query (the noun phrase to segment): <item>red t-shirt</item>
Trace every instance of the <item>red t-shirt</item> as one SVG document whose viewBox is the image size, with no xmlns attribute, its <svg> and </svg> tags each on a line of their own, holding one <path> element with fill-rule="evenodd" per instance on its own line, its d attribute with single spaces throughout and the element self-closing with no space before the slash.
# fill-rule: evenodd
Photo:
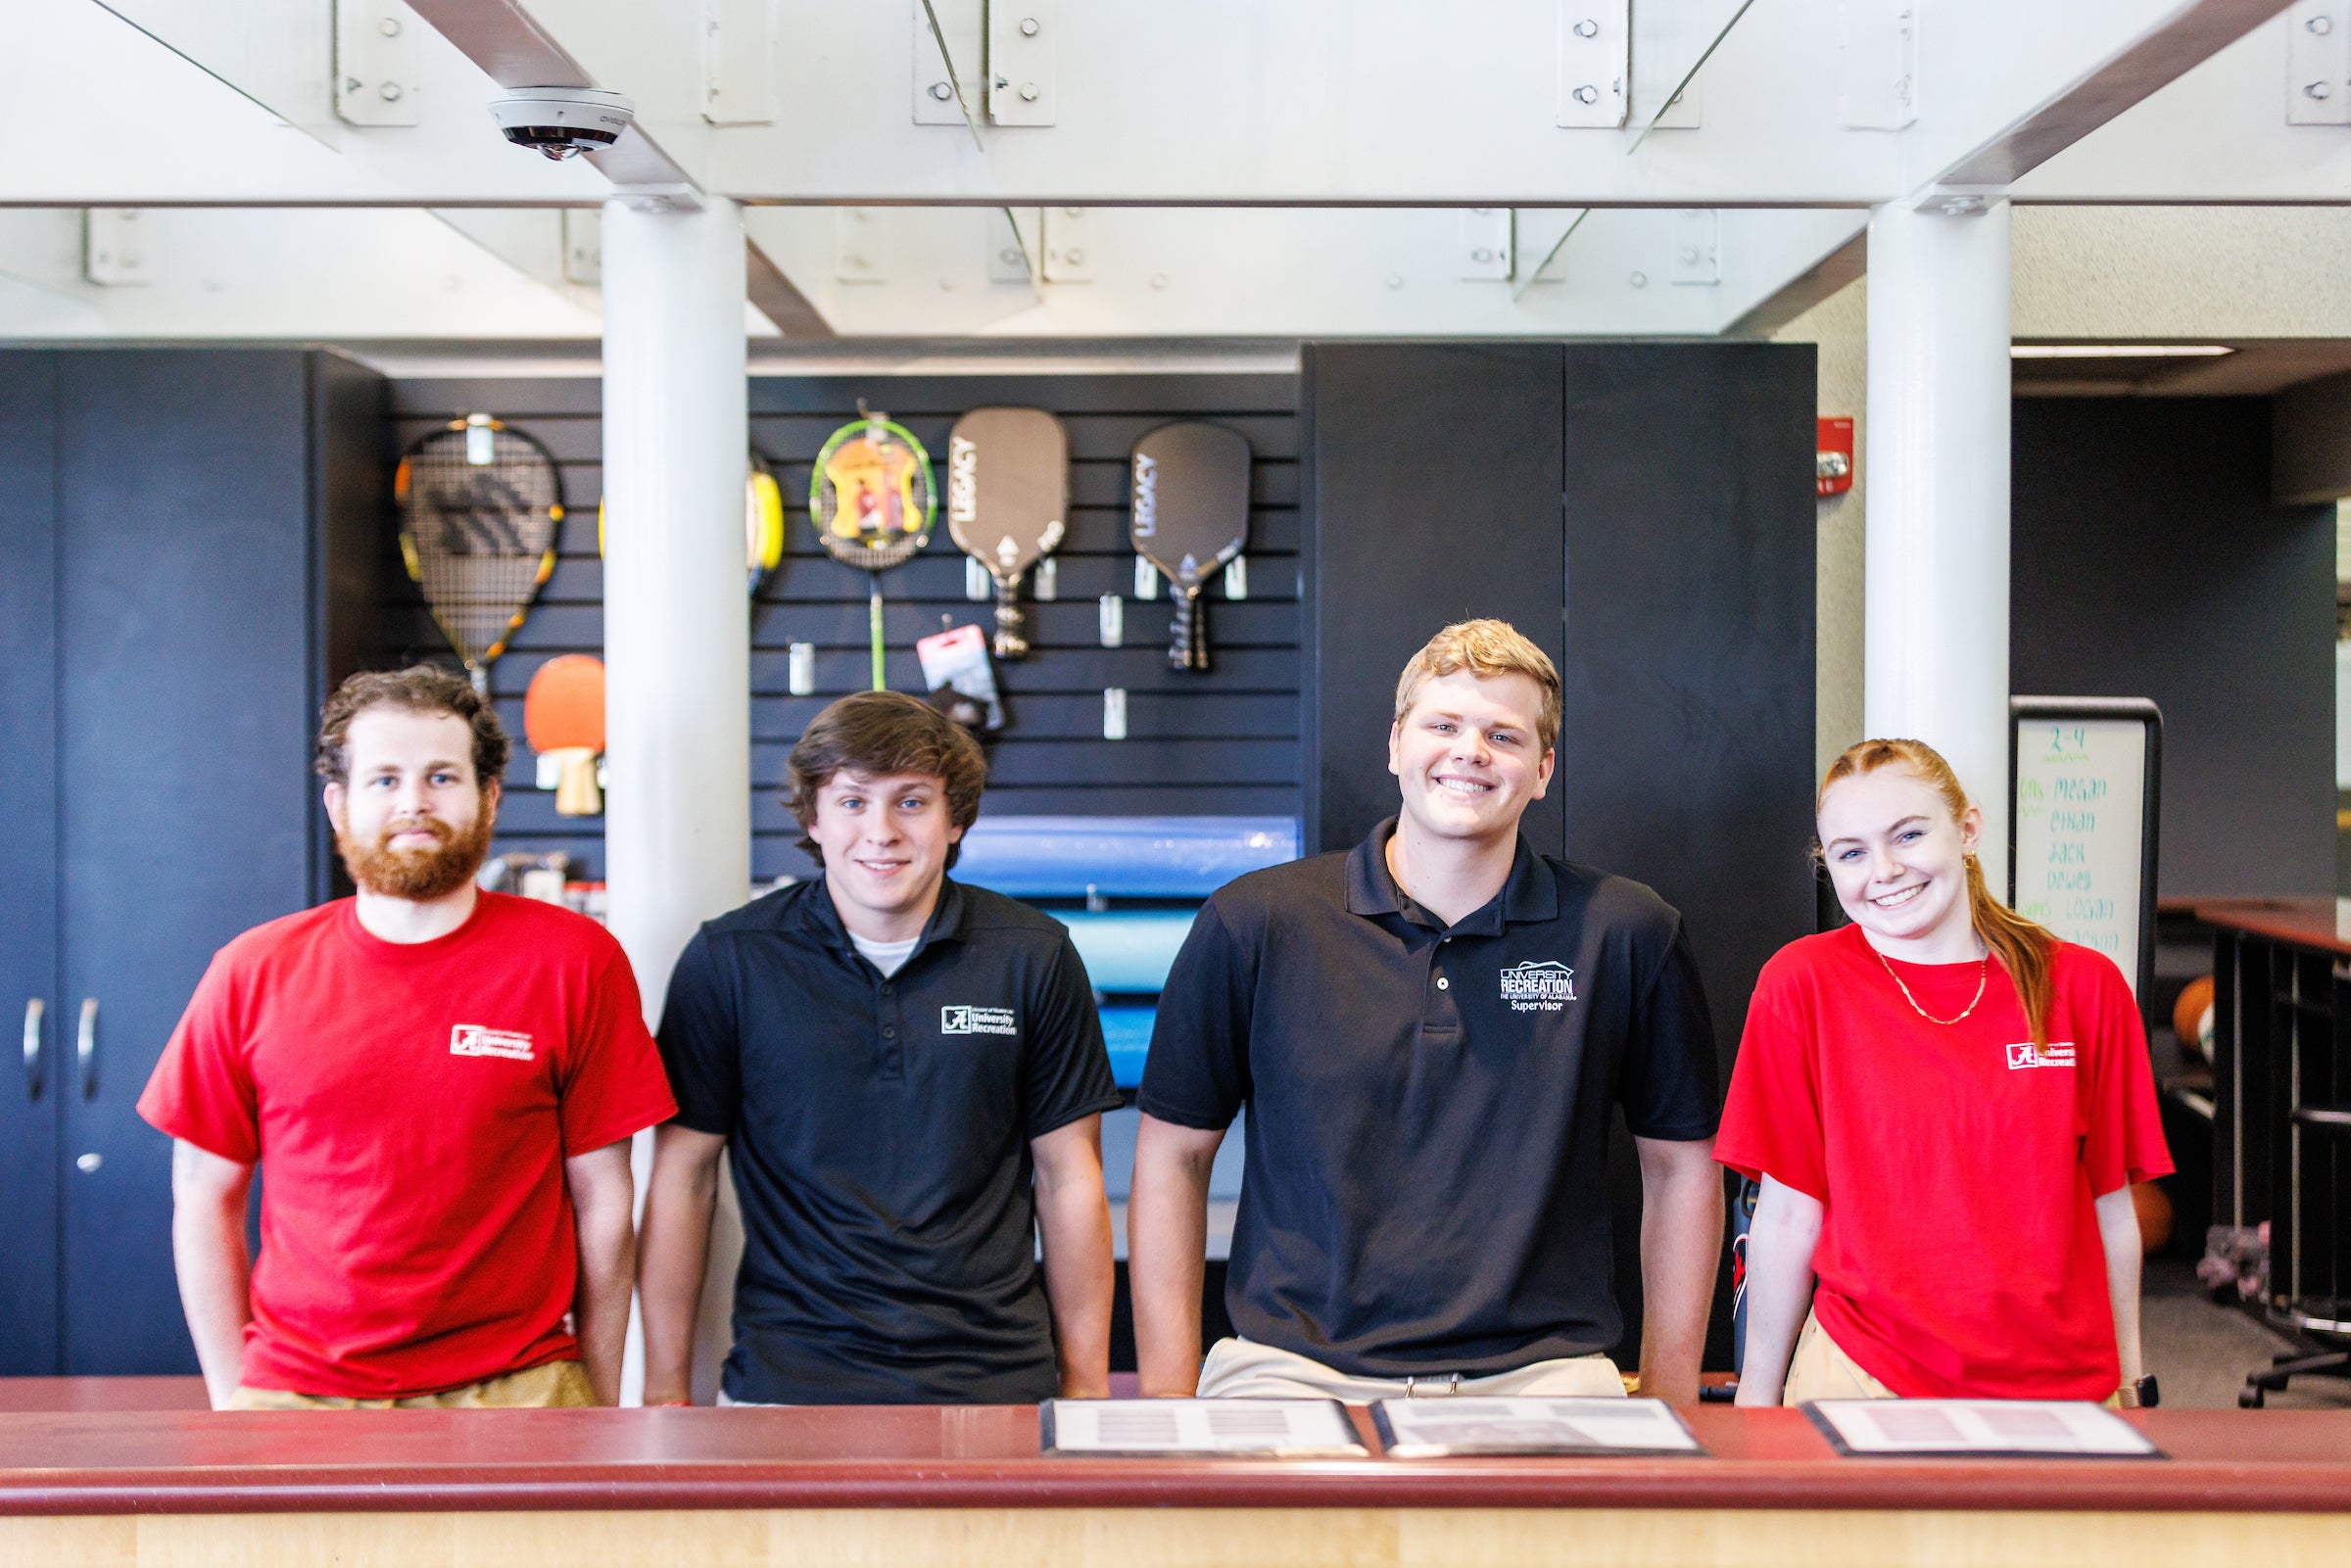
<svg viewBox="0 0 2351 1568">
<path fill-rule="evenodd" d="M 1956 1025 L 1930 1024 L 1912 1009 L 1856 925 L 1788 944 L 1763 968 L 1751 1008 L 1714 1154 L 1718 1161 L 1753 1178 L 1765 1173 L 1826 1206 L 1813 1264 L 1819 1282 L 1813 1306 L 1823 1331 L 1858 1364 L 1901 1396 L 2104 1400 L 2118 1387 L 2121 1374 L 2093 1198 L 2173 1170 L 2159 1122 L 2142 1022 L 2126 980 L 2111 960 L 2069 942 L 2056 949 L 2046 1051 L 2037 1056 L 2016 988 L 1994 957 L 1977 1009 Z M 1978 984 L 1979 965 L 1894 965 L 1921 1008 L 1947 1020 L 1966 1007 Z"/>
<path fill-rule="evenodd" d="M 627 958 L 596 922 L 545 903 L 486 892 L 463 927 L 423 944 L 391 944 L 364 931 L 348 898 L 247 930 L 216 955 L 138 1104 L 140 1116 L 164 1131 L 236 1163 L 263 1163 L 262 1247 L 253 1271 L 241 1371 L 246 1386 L 322 1396 L 395 1398 L 440 1391 L 579 1354 L 569 1322 L 577 1279 L 577 1243 L 562 1161 L 626 1138 L 675 1112 Z"/>
</svg>

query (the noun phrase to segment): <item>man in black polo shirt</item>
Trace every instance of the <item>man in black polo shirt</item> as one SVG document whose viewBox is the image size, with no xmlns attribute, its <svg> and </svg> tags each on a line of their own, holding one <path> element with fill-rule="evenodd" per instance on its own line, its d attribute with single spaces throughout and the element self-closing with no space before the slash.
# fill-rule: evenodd
<svg viewBox="0 0 2351 1568">
<path fill-rule="evenodd" d="M 1621 1395 L 1609 1351 L 1622 1334 L 1612 1296 L 1606 1151 L 1611 1106 L 1623 1106 L 1644 1173 L 1642 1390 L 1676 1402 L 1693 1402 L 1722 1230 L 1722 1187 L 1709 1160 L 1719 1108 L 1712 1028 L 1679 916 L 1645 885 L 1530 852 L 1516 827 L 1551 780 L 1561 702 L 1551 659 L 1504 622 L 1474 620 L 1446 628 L 1412 660 L 1400 680 L 1389 752 L 1402 809 L 1358 847 L 1248 875 L 1214 894 L 1193 927 L 1162 993 L 1145 1073 L 1129 1216 L 1129 1251 L 1142 1387 L 1145 1394 L 1374 1399 L 1426 1393 Z M 1210 1163 L 1234 1115 L 1246 1104 L 1246 1161 L 1225 1297 L 1238 1336 L 1199 1355 L 1205 1204 Z"/>
<path fill-rule="evenodd" d="M 1114 1263 L 1099 1154 L 1099 1113 L 1119 1106 L 1087 975 L 1062 925 L 1010 899 L 946 879 L 962 834 L 977 817 L 986 763 L 968 733 L 909 695 L 868 691 L 834 703 L 810 723 L 790 757 L 790 802 L 826 873 L 704 925 L 678 961 L 657 1037 L 680 1113 L 659 1130 L 641 1241 L 647 1404 L 686 1402 L 721 1149 L 728 1150 L 745 1232 L 721 1403 L 1020 1402 L 1105 1395 Z"/>
</svg>

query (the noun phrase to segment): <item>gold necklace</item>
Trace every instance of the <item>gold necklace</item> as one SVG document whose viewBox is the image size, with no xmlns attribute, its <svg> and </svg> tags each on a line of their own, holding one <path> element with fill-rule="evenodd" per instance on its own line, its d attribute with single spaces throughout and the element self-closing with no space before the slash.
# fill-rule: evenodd
<svg viewBox="0 0 2351 1568">
<path fill-rule="evenodd" d="M 1939 1025 L 1953 1025 L 1970 1016 L 1984 995 L 1988 980 L 1989 949 L 1980 961 L 1979 984 L 1967 1007 L 1951 1019 L 1937 1019 L 1921 1006 L 1882 952 L 1878 952 L 1873 945 L 1871 949 L 1914 1010 L 1921 1018 Z"/>
</svg>

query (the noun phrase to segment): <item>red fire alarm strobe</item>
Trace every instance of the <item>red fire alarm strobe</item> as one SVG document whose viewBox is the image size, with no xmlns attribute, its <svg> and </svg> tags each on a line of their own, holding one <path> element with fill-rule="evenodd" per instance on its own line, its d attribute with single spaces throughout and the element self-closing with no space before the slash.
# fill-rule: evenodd
<svg viewBox="0 0 2351 1568">
<path fill-rule="evenodd" d="M 1842 494 L 1850 489 L 1853 475 L 1854 422 L 1851 417 L 1821 417 L 1817 421 L 1816 491 L 1821 498 Z"/>
</svg>

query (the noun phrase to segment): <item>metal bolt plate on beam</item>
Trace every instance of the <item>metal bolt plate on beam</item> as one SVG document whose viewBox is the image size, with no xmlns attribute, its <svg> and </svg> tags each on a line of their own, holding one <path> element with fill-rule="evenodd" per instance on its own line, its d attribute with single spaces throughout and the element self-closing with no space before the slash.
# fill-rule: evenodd
<svg viewBox="0 0 2351 1568">
<path fill-rule="evenodd" d="M 2339 0 L 2303 0 L 2288 12 L 2288 71 L 2285 85 L 2286 120 L 2293 124 L 2351 124 L 2351 5 Z"/>
<path fill-rule="evenodd" d="M 836 210 L 835 230 L 835 277 L 841 283 L 878 284 L 888 282 L 889 267 L 888 211 L 863 208 L 844 208 Z"/>
<path fill-rule="evenodd" d="M 1842 68 L 1842 120 L 1848 128 L 1895 130 L 1913 123 L 1917 118 L 1917 0 L 1846 0 Z"/>
<path fill-rule="evenodd" d="M 1055 123 L 1055 46 L 1057 8 L 1048 0 L 993 0 L 986 6 L 988 117 L 994 125 L 1047 126 Z"/>
<path fill-rule="evenodd" d="M 701 54 L 704 119 L 714 124 L 772 124 L 777 113 L 774 65 L 775 18 L 769 0 L 703 0 Z"/>
<path fill-rule="evenodd" d="M 566 281 L 577 285 L 601 286 L 600 209 L 565 209 L 562 213 L 562 269 Z"/>
<path fill-rule="evenodd" d="M 1506 208 L 1463 210 L 1460 219 L 1460 248 L 1461 277 L 1467 281 L 1509 281 L 1513 274 L 1514 258 L 1512 210 Z"/>
<path fill-rule="evenodd" d="M 411 126 L 420 123 L 420 39 L 424 24 L 403 0 L 336 0 L 334 44 L 335 105 L 339 118 L 350 124 L 368 126 Z"/>
<path fill-rule="evenodd" d="M 1564 128 L 1616 128 L 1627 120 L 1630 51 L 1630 0 L 1561 0 L 1558 12 L 1558 53 L 1559 65 L 1557 123 Z"/>
<path fill-rule="evenodd" d="M 983 76 L 984 0 L 912 0 L 912 118 L 915 124 L 962 126 L 967 122 L 955 89 L 961 86 L 963 103 L 978 111 L 982 101 Z M 931 27 L 934 14 L 953 63 L 952 77 Z"/>
<path fill-rule="evenodd" d="M 1042 211 L 1042 280 L 1051 283 L 1091 283 L 1094 279 L 1094 249 L 1084 208 L 1049 208 Z"/>
<path fill-rule="evenodd" d="M 1717 214 L 1711 210 L 1687 210 L 1679 214 L 1673 230 L 1674 253 L 1669 274 L 1672 285 L 1705 286 L 1718 284 L 1720 280 Z"/>
<path fill-rule="evenodd" d="M 142 211 L 136 209 L 91 208 L 84 213 L 83 273 L 89 283 L 104 286 L 143 286 L 152 282 L 152 258 L 148 235 L 143 234 Z"/>
</svg>

